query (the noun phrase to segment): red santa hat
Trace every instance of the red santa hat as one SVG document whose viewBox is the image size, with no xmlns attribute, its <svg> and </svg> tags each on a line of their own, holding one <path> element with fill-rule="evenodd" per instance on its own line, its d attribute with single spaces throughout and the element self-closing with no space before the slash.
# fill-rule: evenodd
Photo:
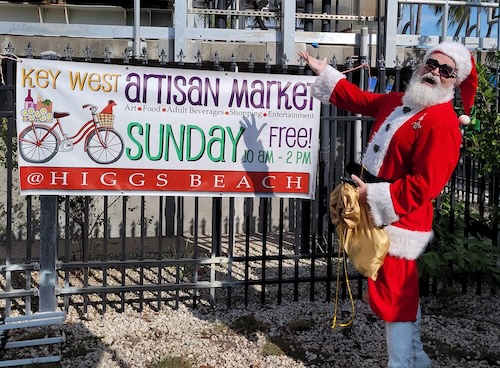
<svg viewBox="0 0 500 368">
<path fill-rule="evenodd" d="M 459 121 L 462 125 L 466 125 L 470 123 L 470 116 L 471 109 L 474 103 L 476 93 L 478 85 L 478 77 L 474 59 L 472 54 L 463 44 L 456 42 L 451 42 L 445 41 L 433 47 L 426 52 L 424 59 L 427 59 L 432 53 L 441 53 L 446 55 L 453 59 L 455 63 L 456 81 L 455 85 L 459 86 L 462 98 L 463 107 L 466 115 L 459 116 Z"/>
</svg>

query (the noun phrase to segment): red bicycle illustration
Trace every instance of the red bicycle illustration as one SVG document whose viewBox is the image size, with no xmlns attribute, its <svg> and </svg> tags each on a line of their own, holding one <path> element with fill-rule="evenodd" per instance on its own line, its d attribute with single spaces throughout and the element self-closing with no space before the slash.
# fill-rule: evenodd
<svg viewBox="0 0 500 368">
<path fill-rule="evenodd" d="M 18 138 L 20 154 L 25 161 L 32 163 L 44 163 L 49 161 L 59 152 L 64 152 L 71 151 L 74 145 L 85 139 L 85 143 L 84 150 L 93 161 L 100 164 L 108 164 L 116 162 L 123 155 L 124 145 L 123 140 L 119 133 L 114 130 L 113 125 L 114 115 L 102 112 L 97 114 L 97 107 L 90 104 L 85 104 L 82 108 L 91 110 L 92 119 L 85 123 L 74 136 L 70 136 L 65 132 L 61 123 L 60 119 L 69 116 L 71 113 L 63 112 L 54 112 L 55 123 L 52 125 L 48 125 L 31 120 L 31 124 L 20 133 Z M 115 101 L 110 100 L 107 107 L 111 107 L 116 105 Z"/>
</svg>

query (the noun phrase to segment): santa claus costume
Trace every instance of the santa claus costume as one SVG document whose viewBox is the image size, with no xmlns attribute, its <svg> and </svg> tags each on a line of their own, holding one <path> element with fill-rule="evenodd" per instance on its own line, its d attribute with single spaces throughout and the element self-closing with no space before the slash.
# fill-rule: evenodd
<svg viewBox="0 0 500 368">
<path fill-rule="evenodd" d="M 459 121 L 452 105 L 453 90 L 434 103 L 420 104 L 401 92 L 385 94 L 365 92 L 346 80 L 345 75 L 328 65 L 319 75 L 311 89 L 313 95 L 325 103 L 331 103 L 342 109 L 375 118 L 370 140 L 362 159 L 362 163 L 367 171 L 384 181 L 366 184 L 366 196 L 372 218 L 376 226 L 384 226 L 390 240 L 389 252 L 375 282 L 368 278 L 368 286 L 370 305 L 379 318 L 387 322 L 386 327 L 389 367 L 430 367 L 430 361 L 420 342 L 420 319 L 418 273 L 416 260 L 432 239 L 433 200 L 438 196 L 448 181 L 459 160 L 462 138 Z M 464 109 L 469 114 L 477 87 L 477 76 L 471 53 L 461 44 L 454 42 L 444 42 L 428 50 L 423 60 L 436 53 L 443 53 L 455 62 L 455 85 L 461 87 Z"/>
</svg>

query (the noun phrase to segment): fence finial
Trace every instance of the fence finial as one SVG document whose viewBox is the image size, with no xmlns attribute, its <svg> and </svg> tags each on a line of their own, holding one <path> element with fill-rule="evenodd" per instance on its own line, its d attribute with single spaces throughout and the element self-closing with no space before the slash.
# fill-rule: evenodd
<svg viewBox="0 0 500 368">
<path fill-rule="evenodd" d="M 417 65 L 417 63 L 415 59 L 411 58 L 409 59 L 408 60 L 408 64 L 410 68 L 412 71 L 416 69 Z"/>
<path fill-rule="evenodd" d="M 182 48 L 177 56 L 178 60 L 179 58 L 178 64 L 180 65 L 184 65 L 184 60 L 186 56 L 185 56 L 183 51 Z"/>
<path fill-rule="evenodd" d="M 85 61 L 92 61 L 92 57 L 91 57 L 93 52 L 89 45 L 87 45 L 87 46 L 83 51 L 83 52 L 85 56 Z"/>
<path fill-rule="evenodd" d="M 213 57 L 212 58 L 214 62 L 214 69 L 217 71 L 222 71 L 222 69 L 220 65 L 220 57 L 217 50 L 215 53 Z"/>
<path fill-rule="evenodd" d="M 288 63 L 289 59 L 287 57 L 286 53 L 284 53 L 281 58 L 282 69 L 284 73 L 286 73 L 288 69 Z"/>
<path fill-rule="evenodd" d="M 109 48 L 110 47 L 106 46 L 104 52 L 103 51 L 104 57 L 104 62 L 108 63 L 110 62 L 110 58 L 112 54 L 112 53 Z"/>
<path fill-rule="evenodd" d="M 145 47 L 143 47 L 142 50 L 141 54 L 140 54 L 142 62 L 142 64 L 146 65 L 147 63 L 148 65 L 148 55 L 147 48 Z"/>
<path fill-rule="evenodd" d="M 237 65 L 236 61 L 237 59 L 234 53 L 234 51 L 231 56 L 231 71 L 237 71 L 238 66 Z"/>
<path fill-rule="evenodd" d="M 338 62 L 336 56 L 334 55 L 330 61 L 330 65 L 334 68 L 337 69 Z"/>
<path fill-rule="evenodd" d="M 202 66 L 202 55 L 200 50 L 198 50 L 196 56 L 195 55 L 196 63 L 196 67 L 200 69 Z"/>
<path fill-rule="evenodd" d="M 32 45 L 30 41 L 25 49 L 26 53 L 26 57 L 28 58 L 32 58 L 33 56 L 33 54 L 35 50 Z"/>
<path fill-rule="evenodd" d="M 159 55 L 159 60 L 161 65 L 166 65 L 168 57 L 168 56 L 163 48 L 162 49 Z"/>
<path fill-rule="evenodd" d="M 305 67 L 306 63 L 304 58 L 301 55 L 297 60 L 299 64 L 298 71 L 300 75 L 304 74 Z"/>
<path fill-rule="evenodd" d="M 11 42 L 9 42 L 6 48 L 5 47 L 5 51 L 8 53 L 6 54 L 14 54 L 15 50 L 16 49 L 12 46 Z"/>
<path fill-rule="evenodd" d="M 265 58 L 265 64 L 266 72 L 269 73 L 270 73 L 271 69 L 271 64 L 272 58 L 270 56 L 269 52 L 267 52 Z"/>
<path fill-rule="evenodd" d="M 400 69 L 401 67 L 401 62 L 398 55 L 397 54 L 394 63 L 395 61 L 395 69 Z"/>
<path fill-rule="evenodd" d="M 247 59 L 248 63 L 249 71 L 252 72 L 254 71 L 255 63 L 255 59 L 252 52 L 251 52 L 248 57 Z"/>
<path fill-rule="evenodd" d="M 385 69 L 385 59 L 383 55 L 381 55 L 380 59 L 378 61 L 378 65 L 381 70 Z"/>
<path fill-rule="evenodd" d="M 346 61 L 347 69 L 352 69 L 354 65 L 354 58 L 353 60 L 352 56 L 350 56 L 346 58 Z"/>
<path fill-rule="evenodd" d="M 124 64 L 128 64 L 132 55 L 132 51 L 131 47 L 126 47 L 123 54 L 123 62 Z"/>
<path fill-rule="evenodd" d="M 64 50 L 65 55 L 66 55 L 64 59 L 68 61 L 70 61 L 72 60 L 72 56 L 74 52 L 74 51 L 71 47 L 69 43 L 66 48 Z"/>
</svg>

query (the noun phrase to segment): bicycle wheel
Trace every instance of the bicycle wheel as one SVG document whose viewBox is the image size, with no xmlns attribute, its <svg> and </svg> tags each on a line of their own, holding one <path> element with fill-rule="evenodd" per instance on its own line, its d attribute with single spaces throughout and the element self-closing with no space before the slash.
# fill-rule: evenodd
<svg viewBox="0 0 500 368">
<path fill-rule="evenodd" d="M 101 127 L 91 132 L 88 136 L 86 142 L 86 152 L 93 161 L 100 164 L 107 164 L 116 162 L 121 156 L 124 149 L 124 145 L 122 137 L 115 131 L 110 129 Z"/>
<path fill-rule="evenodd" d="M 18 139 L 19 143 L 19 149 L 21 157 L 26 161 L 32 163 L 44 163 L 49 161 L 58 153 L 58 139 L 56 134 L 47 127 L 39 125 L 35 125 L 25 128 L 20 134 Z"/>
</svg>

